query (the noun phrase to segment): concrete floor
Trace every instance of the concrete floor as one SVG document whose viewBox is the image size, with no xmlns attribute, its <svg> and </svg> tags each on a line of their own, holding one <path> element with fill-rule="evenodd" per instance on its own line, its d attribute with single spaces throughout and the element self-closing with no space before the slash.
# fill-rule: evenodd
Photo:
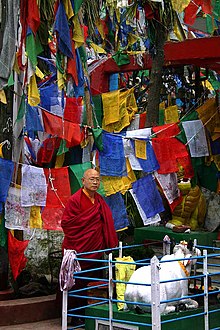
<svg viewBox="0 0 220 330">
<path fill-rule="evenodd" d="M 61 330 L 61 319 L 59 318 L 57 319 L 53 319 L 44 321 L 29 323 L 17 325 L 4 326 L 0 326 L 0 330 L 41 330 Z M 84 330 L 84 328 L 78 328 L 78 330 Z M 68 328 L 71 329 L 71 327 Z"/>
</svg>

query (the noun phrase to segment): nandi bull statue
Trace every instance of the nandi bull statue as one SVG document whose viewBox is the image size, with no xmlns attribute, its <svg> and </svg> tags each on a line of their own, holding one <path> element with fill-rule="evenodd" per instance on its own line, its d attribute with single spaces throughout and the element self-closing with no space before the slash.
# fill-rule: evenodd
<svg viewBox="0 0 220 330">
<path fill-rule="evenodd" d="M 165 301 L 186 296 L 188 296 L 188 280 L 183 280 L 190 275 L 192 265 L 196 264 L 196 259 L 190 259 L 193 257 L 201 255 L 201 250 L 191 246 L 191 250 L 186 244 L 188 244 L 184 241 L 175 246 L 173 250 L 173 254 L 162 257 L 160 261 L 165 261 L 160 263 L 159 274 L 160 282 L 178 279 L 182 279 L 182 280 L 163 283 L 160 283 L 160 301 Z M 143 266 L 136 270 L 132 275 L 126 287 L 124 298 L 127 303 L 124 309 L 135 310 L 140 313 L 150 312 L 150 307 L 138 304 L 140 302 L 142 303 L 151 304 L 151 266 Z M 160 304 L 160 309 L 161 313 L 166 314 L 178 310 L 176 306 L 180 306 L 185 309 L 198 308 L 198 303 L 190 298 L 182 300 Z M 137 302 L 137 304 L 129 304 L 128 302 Z M 138 283 L 143 284 L 148 284 L 148 286 L 142 285 L 138 285 Z M 174 260 L 176 259 L 182 259 L 180 260 Z M 173 260 L 175 261 L 168 261 Z"/>
</svg>

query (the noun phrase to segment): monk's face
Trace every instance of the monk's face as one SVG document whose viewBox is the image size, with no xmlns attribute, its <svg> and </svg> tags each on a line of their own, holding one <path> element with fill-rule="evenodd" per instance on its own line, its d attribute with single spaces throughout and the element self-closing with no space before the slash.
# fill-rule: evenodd
<svg viewBox="0 0 220 330">
<path fill-rule="evenodd" d="M 95 170 L 94 169 L 90 169 L 85 172 L 83 177 L 82 180 L 83 186 L 86 191 L 91 192 L 96 192 L 98 189 L 100 185 L 100 177 L 99 173 Z"/>
</svg>

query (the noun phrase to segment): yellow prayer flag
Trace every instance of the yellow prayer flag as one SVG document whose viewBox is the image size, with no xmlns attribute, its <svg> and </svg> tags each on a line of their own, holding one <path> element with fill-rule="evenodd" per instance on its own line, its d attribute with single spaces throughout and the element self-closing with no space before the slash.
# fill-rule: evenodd
<svg viewBox="0 0 220 330">
<path fill-rule="evenodd" d="M 139 39 L 139 37 L 137 35 L 130 33 L 128 35 L 128 45 L 130 45 L 130 46 L 137 42 Z"/>
<path fill-rule="evenodd" d="M 44 74 L 43 73 L 38 67 L 37 65 L 36 67 L 35 74 L 41 79 L 45 78 L 44 77 Z"/>
<path fill-rule="evenodd" d="M 2 150 L 4 143 L 1 143 L 0 146 L 0 158 L 4 158 L 3 154 L 3 150 Z"/>
<path fill-rule="evenodd" d="M 104 93 L 102 94 L 103 110 L 103 116 L 104 116 L 103 120 L 106 126 L 113 123 L 118 122 L 120 118 L 119 115 L 119 91 L 117 90 L 115 91 Z"/>
<path fill-rule="evenodd" d="M 171 0 L 173 8 L 173 9 L 179 13 L 183 12 L 184 10 L 189 4 L 191 0 Z"/>
<path fill-rule="evenodd" d="M 68 18 L 68 20 L 72 18 L 74 16 L 74 12 L 72 7 L 71 0 L 63 0 L 63 2 L 65 9 L 66 14 Z"/>
<path fill-rule="evenodd" d="M 28 86 L 28 104 L 32 106 L 37 106 L 40 102 L 40 98 L 39 91 L 37 87 L 36 78 L 35 74 L 30 77 L 30 82 Z"/>
<path fill-rule="evenodd" d="M 210 98 L 203 104 L 198 108 L 196 110 L 198 114 L 199 118 L 204 123 L 202 124 L 206 127 L 210 134 L 213 141 L 220 137 L 220 116 L 217 107 L 216 99 L 214 98 Z"/>
<path fill-rule="evenodd" d="M 173 31 L 176 36 L 177 37 L 179 41 L 183 41 L 184 40 L 183 35 L 182 35 L 180 30 L 179 29 L 178 25 L 175 21 Z"/>
<path fill-rule="evenodd" d="M 213 155 L 213 159 L 216 166 L 219 172 L 220 170 L 220 155 Z"/>
<path fill-rule="evenodd" d="M 131 188 L 132 187 L 132 183 L 136 181 L 136 177 L 132 169 L 128 158 L 126 158 L 127 176 L 121 177 L 106 176 L 102 176 L 102 181 L 106 196 L 109 196 L 118 192 L 120 192 L 123 194 L 125 194 L 127 190 Z"/>
<path fill-rule="evenodd" d="M 40 211 L 40 207 L 38 206 L 32 206 L 31 208 L 29 224 L 30 226 L 30 228 L 36 228 L 41 229 L 42 227 L 42 220 Z"/>
<path fill-rule="evenodd" d="M 6 96 L 4 90 L 0 90 L 0 102 L 4 104 L 7 104 Z"/>
<path fill-rule="evenodd" d="M 211 84 L 208 80 L 204 80 L 206 81 L 202 81 L 202 85 L 212 91 L 214 90 L 214 89 Z"/>
<path fill-rule="evenodd" d="M 59 168 L 63 167 L 65 157 L 65 153 L 64 153 L 60 155 L 57 155 L 56 157 L 55 168 Z"/>
<path fill-rule="evenodd" d="M 95 21 L 95 24 L 98 30 L 98 31 L 100 34 L 103 40 L 105 39 L 105 36 L 103 26 L 100 19 L 99 19 Z"/>
<path fill-rule="evenodd" d="M 145 159 L 146 161 L 147 157 L 146 146 L 146 141 L 142 140 L 135 140 L 135 154 L 137 158 Z"/>
<path fill-rule="evenodd" d="M 106 54 L 106 51 L 101 47 L 92 42 L 91 41 L 90 45 L 94 50 L 96 53 L 101 53 Z"/>
<path fill-rule="evenodd" d="M 106 124 L 105 115 L 104 116 L 102 126 L 103 129 L 109 132 L 121 132 L 122 129 L 130 125 L 131 122 L 135 114 L 138 110 L 135 97 L 134 94 L 134 88 L 133 88 L 126 91 L 119 91 L 119 112 L 117 121 L 115 121 L 111 123 Z M 116 104 L 113 97 L 112 102 L 113 106 L 116 105 Z M 109 105 L 110 110 L 109 111 L 112 109 Z M 110 94 L 108 93 L 103 93 L 106 94 Z M 104 110 L 104 105 L 103 108 Z"/>
<path fill-rule="evenodd" d="M 62 74 L 58 69 L 57 72 L 57 79 L 58 89 L 61 90 L 65 87 L 65 83 L 64 74 Z"/>
<path fill-rule="evenodd" d="M 72 38 L 75 42 L 75 48 L 77 48 L 83 45 L 84 43 L 84 37 L 82 29 L 79 22 L 78 15 L 76 15 L 75 17 L 74 15 L 73 21 L 74 25 L 73 32 L 73 36 Z"/>
<path fill-rule="evenodd" d="M 177 105 L 173 105 L 175 106 L 170 106 L 166 108 L 165 109 L 165 123 L 168 124 L 173 123 L 177 123 L 179 120 L 179 116 L 178 109 Z"/>
</svg>

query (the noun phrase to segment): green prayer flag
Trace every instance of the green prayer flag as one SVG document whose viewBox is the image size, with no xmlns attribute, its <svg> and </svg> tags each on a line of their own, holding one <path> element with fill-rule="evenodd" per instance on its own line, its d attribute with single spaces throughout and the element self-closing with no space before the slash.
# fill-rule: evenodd
<svg viewBox="0 0 220 330">
<path fill-rule="evenodd" d="M 85 171 L 88 169 L 92 168 L 91 164 L 90 162 L 86 162 L 81 164 L 70 165 L 69 167 L 71 171 L 70 179 L 71 192 L 74 193 L 80 188 L 82 187 L 82 180 L 81 180 Z"/>
<path fill-rule="evenodd" d="M 102 181 L 100 181 L 100 185 L 98 191 L 97 191 L 100 195 L 105 196 L 105 192 L 104 187 Z"/>
<path fill-rule="evenodd" d="M 93 97 L 92 95 L 92 100 L 94 104 L 94 109 L 98 123 L 101 128 L 102 126 L 103 114 L 103 110 L 102 99 L 101 95 L 94 95 Z"/>
<path fill-rule="evenodd" d="M 85 48 L 83 45 L 78 48 L 80 57 L 83 63 L 86 63 L 87 61 L 87 57 L 85 49 Z"/>
<path fill-rule="evenodd" d="M 130 59 L 128 54 L 124 53 L 121 52 L 121 51 L 117 51 L 119 52 L 116 52 L 116 54 L 112 56 L 113 60 L 115 61 L 118 66 L 125 65 L 130 63 Z"/>
<path fill-rule="evenodd" d="M 163 109 L 159 109 L 159 126 L 162 125 L 164 125 L 165 121 L 165 110 Z"/>
<path fill-rule="evenodd" d="M 24 117 L 26 108 L 25 97 L 24 93 L 21 98 L 21 102 L 19 107 L 17 116 L 16 121 L 18 121 L 22 119 Z"/>
<path fill-rule="evenodd" d="M 7 249 L 7 229 L 5 227 L 5 221 L 3 216 L 1 214 L 0 216 L 0 246 Z"/>
<path fill-rule="evenodd" d="M 34 69 L 36 68 L 38 62 L 37 59 L 37 55 L 39 55 L 43 50 L 43 48 L 39 39 L 38 35 L 36 35 L 36 38 L 32 32 L 28 34 L 26 38 L 26 50 L 28 57 L 29 58 Z"/>
<path fill-rule="evenodd" d="M 81 6 L 83 2 L 83 0 L 75 0 L 74 3 L 74 14 L 77 15 Z"/>
<path fill-rule="evenodd" d="M 208 80 L 212 86 L 214 90 L 219 90 L 220 88 L 220 83 L 217 79 L 212 71 L 210 71 Z"/>
<path fill-rule="evenodd" d="M 69 166 L 70 172 L 70 180 L 71 192 L 72 194 L 79 190 L 82 186 L 82 180 L 81 180 L 85 171 L 88 169 L 92 168 L 91 162 L 86 162 L 81 164 L 71 165 Z M 101 195 L 104 196 L 105 194 L 104 188 L 102 182 L 100 182 L 100 186 L 97 192 Z"/>
<path fill-rule="evenodd" d="M 217 176 L 218 170 L 214 162 L 212 162 L 210 166 L 209 166 L 204 163 L 201 165 L 197 165 L 195 169 L 193 170 L 195 170 L 197 174 L 198 180 L 201 186 L 211 191 L 216 192 L 217 190 L 218 180 Z"/>
<path fill-rule="evenodd" d="M 214 29 L 217 28 L 217 24 L 215 23 L 215 19 L 218 20 L 219 20 L 220 14 L 220 1 L 218 0 L 214 0 L 216 1 L 212 1 L 212 6 L 213 10 L 212 11 L 212 15 L 206 15 L 206 25 L 207 33 L 212 34 L 213 34 Z"/>
<path fill-rule="evenodd" d="M 194 110 L 188 113 L 179 120 L 182 122 L 194 120 L 198 120 L 199 118 L 197 111 Z"/>
<path fill-rule="evenodd" d="M 63 67 L 63 63 L 64 55 L 62 54 L 58 51 L 56 53 L 56 66 L 60 73 L 63 74 L 64 74 L 65 71 Z"/>
<path fill-rule="evenodd" d="M 60 143 L 59 150 L 58 148 L 57 156 L 61 155 L 67 152 L 68 150 L 69 152 L 69 148 L 66 147 L 66 140 L 62 139 Z"/>
<path fill-rule="evenodd" d="M 95 144 L 95 145 L 99 151 L 102 151 L 103 149 L 102 135 L 102 131 L 104 131 L 100 128 L 92 128 L 92 132 Z"/>
<path fill-rule="evenodd" d="M 13 72 L 11 72 L 11 73 L 8 80 L 8 87 L 15 85 L 14 84 Z"/>
</svg>

